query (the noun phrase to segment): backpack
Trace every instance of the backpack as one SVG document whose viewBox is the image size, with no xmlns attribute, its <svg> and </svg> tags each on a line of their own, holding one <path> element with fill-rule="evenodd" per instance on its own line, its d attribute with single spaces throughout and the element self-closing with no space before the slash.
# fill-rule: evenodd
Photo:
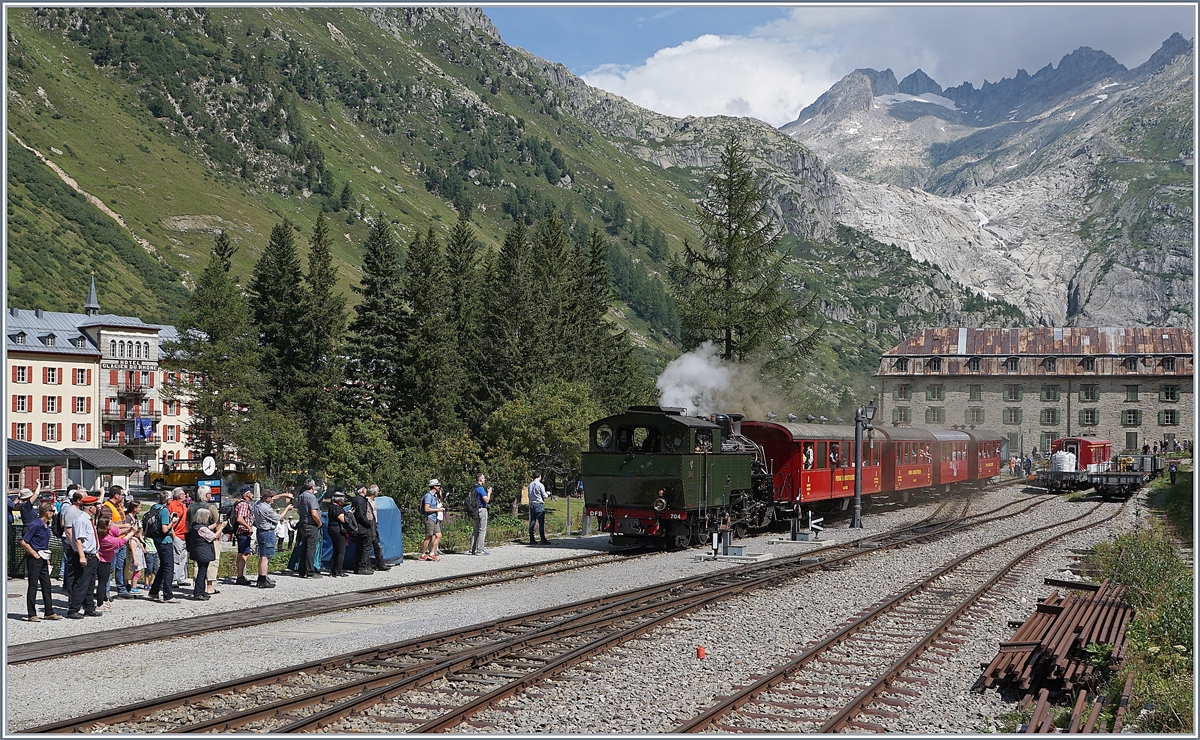
<svg viewBox="0 0 1200 740">
<path fill-rule="evenodd" d="M 60 539 L 65 538 L 65 529 L 63 521 L 61 507 L 53 516 L 51 522 L 51 530 L 54 535 Z"/>
<path fill-rule="evenodd" d="M 236 532 L 238 527 L 236 509 L 238 501 L 234 501 L 220 509 L 220 520 L 228 522 L 227 533 L 233 536 Z M 216 524 L 211 525 L 215 528 Z"/>
<path fill-rule="evenodd" d="M 480 509 L 479 504 L 479 498 L 476 489 L 472 488 L 468 494 L 464 504 L 464 510 L 467 515 L 472 518 L 478 515 Z"/>
<path fill-rule="evenodd" d="M 143 531 L 146 536 L 156 539 L 161 539 L 163 536 L 163 528 L 159 519 L 159 513 L 162 508 L 162 504 L 155 504 L 142 518 L 141 522 Z"/>
</svg>

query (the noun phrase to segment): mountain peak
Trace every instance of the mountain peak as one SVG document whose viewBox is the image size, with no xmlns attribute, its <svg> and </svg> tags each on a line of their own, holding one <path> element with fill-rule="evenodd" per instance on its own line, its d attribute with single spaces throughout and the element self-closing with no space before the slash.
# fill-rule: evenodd
<svg viewBox="0 0 1200 740">
<path fill-rule="evenodd" d="M 882 73 L 869 69 L 859 69 L 845 76 L 811 104 L 802 110 L 796 120 L 780 128 L 785 131 L 795 128 L 812 117 L 820 115 L 833 119 L 842 119 L 855 114 L 869 111 L 875 95 L 873 80 L 878 80 L 881 87 L 886 88 L 890 79 L 891 92 L 896 92 L 896 83 L 894 75 L 890 69 Z"/>
<path fill-rule="evenodd" d="M 1159 71 L 1173 59 L 1181 54 L 1191 54 L 1193 46 L 1193 42 L 1184 38 L 1180 33 L 1174 32 L 1147 61 L 1131 71 L 1136 76 L 1148 76 Z"/>
<path fill-rule="evenodd" d="M 913 95 L 920 95 L 926 93 L 933 93 L 940 96 L 943 92 L 941 86 L 919 68 L 906 77 L 898 84 L 898 92 Z"/>
<path fill-rule="evenodd" d="M 872 94 L 875 96 L 894 94 L 898 92 L 903 92 L 898 87 L 894 73 L 890 68 L 886 69 L 882 72 L 869 68 L 862 68 L 854 71 L 866 75 L 870 81 Z"/>
</svg>

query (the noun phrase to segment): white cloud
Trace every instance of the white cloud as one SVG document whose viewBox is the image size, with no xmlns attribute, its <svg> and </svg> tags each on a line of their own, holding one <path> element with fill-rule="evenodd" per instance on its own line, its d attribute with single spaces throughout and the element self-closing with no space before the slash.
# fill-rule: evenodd
<svg viewBox="0 0 1200 740">
<path fill-rule="evenodd" d="M 898 80 L 920 67 L 945 88 L 970 80 L 975 86 L 1013 76 L 1020 67 L 1031 73 L 1083 45 L 1105 51 L 1130 68 L 1145 61 L 1174 30 L 1191 39 L 1195 22 L 1193 8 L 1142 6 L 1057 6 L 796 8 L 783 18 L 760 27 L 743 36 L 708 34 L 659 51 L 638 66 L 604 65 L 582 76 L 588 83 L 624 97 L 637 104 L 670 116 L 734 115 L 755 117 L 777 126 L 788 123 L 840 78 L 857 68 L 893 69 Z"/>
</svg>

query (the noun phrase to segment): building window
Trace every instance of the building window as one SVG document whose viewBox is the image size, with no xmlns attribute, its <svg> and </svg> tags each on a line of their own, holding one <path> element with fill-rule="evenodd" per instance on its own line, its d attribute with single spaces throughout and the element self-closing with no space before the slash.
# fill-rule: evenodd
<svg viewBox="0 0 1200 740">
<path fill-rule="evenodd" d="M 1003 414 L 1003 424 L 1022 424 L 1022 408 L 1005 408 Z"/>
<path fill-rule="evenodd" d="M 926 396 L 926 400 L 933 401 L 941 401 L 945 399 L 945 394 L 944 385 L 939 384 L 935 385 L 931 385 L 927 386 Z"/>
<path fill-rule="evenodd" d="M 895 407 L 893 410 L 893 423 L 911 423 L 911 407 Z"/>
<path fill-rule="evenodd" d="M 28 397 L 25 395 L 13 395 L 13 410 L 17 412 L 29 412 L 28 401 Z"/>
<path fill-rule="evenodd" d="M 46 368 L 46 382 L 49 384 L 58 384 L 62 381 L 59 375 L 59 368 L 54 367 Z"/>
<path fill-rule="evenodd" d="M 967 365 L 968 371 L 972 373 L 976 373 L 980 372 L 981 368 L 981 358 L 977 357 L 972 357 L 974 358 L 969 359 Z"/>
<path fill-rule="evenodd" d="M 74 402 L 74 413 L 81 414 L 87 413 L 87 405 L 88 397 L 75 397 Z"/>
<path fill-rule="evenodd" d="M 73 372 L 73 385 L 87 385 L 87 370 L 83 368 L 76 368 Z"/>
<path fill-rule="evenodd" d="M 1141 422 L 1141 410 L 1129 409 L 1122 412 L 1122 426 L 1140 426 Z"/>
<path fill-rule="evenodd" d="M 164 425 L 164 437 L 166 442 L 176 442 L 175 426 L 173 425 Z"/>
<path fill-rule="evenodd" d="M 941 367 L 942 363 L 940 358 L 929 358 L 926 363 L 926 372 L 941 372 Z"/>
<path fill-rule="evenodd" d="M 21 488 L 21 476 L 22 468 L 8 468 L 8 490 L 17 490 Z"/>
<path fill-rule="evenodd" d="M 115 340 L 110 340 L 109 349 L 109 357 L 116 357 L 117 353 L 117 346 Z"/>
<path fill-rule="evenodd" d="M 1139 449 L 1138 440 L 1138 432 L 1126 432 L 1126 438 L 1125 449 L 1128 450 L 1135 451 Z"/>
<path fill-rule="evenodd" d="M 908 372 L 908 358 L 899 358 L 894 362 L 894 367 L 897 372 L 904 373 Z"/>
<path fill-rule="evenodd" d="M 1043 408 L 1040 413 L 1040 422 L 1042 425 L 1057 426 L 1059 422 L 1059 409 L 1055 408 Z"/>
<path fill-rule="evenodd" d="M 1019 358 L 1015 357 L 1009 357 L 1005 362 L 1005 368 L 1007 372 L 1014 373 L 1018 372 L 1019 368 Z"/>
<path fill-rule="evenodd" d="M 28 377 L 28 370 L 27 366 L 16 366 L 14 374 L 14 382 L 23 383 L 29 382 Z"/>
<path fill-rule="evenodd" d="M 51 490 L 52 486 L 52 467 L 43 466 L 39 468 L 39 482 L 42 490 Z"/>
<path fill-rule="evenodd" d="M 925 418 L 927 424 L 941 424 L 945 422 L 945 409 L 942 407 L 931 407 L 926 409 Z"/>
<path fill-rule="evenodd" d="M 1099 385 L 1095 384 L 1087 384 L 1081 386 L 1080 393 L 1080 401 L 1085 402 L 1094 402 L 1098 401 L 1100 396 Z"/>
<path fill-rule="evenodd" d="M 1179 401 L 1179 386 L 1175 385 L 1168 385 L 1160 387 L 1159 401 L 1171 402 Z"/>
<path fill-rule="evenodd" d="M 1176 358 L 1172 357 L 1167 357 L 1162 359 L 1162 367 L 1164 372 L 1173 373 L 1176 371 Z"/>
<path fill-rule="evenodd" d="M 82 442 L 86 442 L 90 440 L 87 430 L 88 425 L 84 423 L 78 423 L 73 425 L 73 441 Z"/>
<path fill-rule="evenodd" d="M 46 336 L 45 343 L 46 346 L 56 346 L 56 338 L 54 334 L 50 334 Z"/>
<path fill-rule="evenodd" d="M 1166 409 L 1159 412 L 1159 425 L 1173 426 L 1179 424 L 1179 412 L 1175 409 Z"/>
<path fill-rule="evenodd" d="M 1138 357 L 1129 357 L 1125 359 L 1124 364 L 1125 369 L 1129 372 L 1137 372 Z"/>
<path fill-rule="evenodd" d="M 1041 401 L 1060 401 L 1060 386 L 1056 385 L 1043 385 L 1041 388 Z"/>
<path fill-rule="evenodd" d="M 122 341 L 118 343 L 118 358 L 125 358 L 125 343 L 126 342 Z"/>
<path fill-rule="evenodd" d="M 1081 362 L 1081 367 L 1083 371 L 1088 373 L 1095 372 L 1095 358 L 1084 358 Z"/>
<path fill-rule="evenodd" d="M 983 408 L 977 407 L 973 407 L 966 410 L 965 419 L 965 423 L 977 425 L 985 423 L 985 412 Z"/>
<path fill-rule="evenodd" d="M 45 411 L 48 413 L 57 413 L 60 411 L 58 403 L 58 396 L 45 396 L 44 399 Z"/>
<path fill-rule="evenodd" d="M 46 432 L 45 435 L 45 440 L 48 442 L 55 442 L 59 441 L 57 432 L 59 425 L 54 423 L 49 423 L 45 425 Z"/>
<path fill-rule="evenodd" d="M 1023 396 L 1022 386 L 1018 384 L 1005 385 L 1005 393 L 1004 400 L 1009 401 L 1021 401 Z"/>
<path fill-rule="evenodd" d="M 1058 439 L 1059 435 L 1054 432 L 1041 432 L 1041 449 L 1046 452 L 1049 452 L 1052 447 L 1054 441 Z"/>
<path fill-rule="evenodd" d="M 149 360 L 150 358 L 150 344 L 151 343 L 147 342 L 143 344 L 143 358 Z"/>
<path fill-rule="evenodd" d="M 973 384 L 969 386 L 969 401 L 982 401 L 982 384 Z"/>
<path fill-rule="evenodd" d="M 1126 402 L 1134 402 L 1138 401 L 1139 391 L 1139 385 L 1125 385 L 1126 397 Z"/>
<path fill-rule="evenodd" d="M 1099 424 L 1099 413 L 1098 409 L 1091 408 L 1093 409 L 1081 409 L 1079 412 L 1079 424 L 1086 426 L 1094 426 Z"/>
<path fill-rule="evenodd" d="M 1047 357 L 1044 361 L 1044 365 L 1046 373 L 1052 373 L 1056 372 L 1057 364 L 1056 358 L 1052 357 Z"/>
<path fill-rule="evenodd" d="M 26 333 L 20 332 L 14 336 L 14 343 L 20 345 L 26 344 Z"/>
<path fill-rule="evenodd" d="M 81 336 L 74 339 L 72 343 L 77 347 L 81 348 L 85 347 L 86 342 L 85 338 Z"/>
</svg>

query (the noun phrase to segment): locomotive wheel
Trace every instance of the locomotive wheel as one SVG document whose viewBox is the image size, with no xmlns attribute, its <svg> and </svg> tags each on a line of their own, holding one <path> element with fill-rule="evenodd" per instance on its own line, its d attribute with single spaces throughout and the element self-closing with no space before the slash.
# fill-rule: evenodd
<svg viewBox="0 0 1200 740">
<path fill-rule="evenodd" d="M 676 522 L 672 527 L 670 537 L 672 544 L 672 549 L 679 550 L 684 550 L 691 546 L 693 538 L 688 525 L 682 522 Z"/>
<path fill-rule="evenodd" d="M 734 537 L 738 539 L 742 539 L 747 537 L 749 532 L 747 524 L 744 522 L 739 522 L 734 525 L 733 529 Z"/>
</svg>

